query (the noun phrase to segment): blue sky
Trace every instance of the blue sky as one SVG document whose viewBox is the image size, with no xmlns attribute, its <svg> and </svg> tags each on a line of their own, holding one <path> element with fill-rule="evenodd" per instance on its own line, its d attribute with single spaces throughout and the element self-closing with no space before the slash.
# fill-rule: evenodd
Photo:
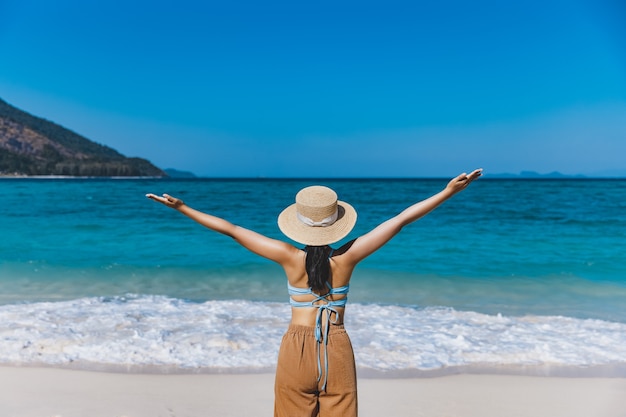
<svg viewBox="0 0 626 417">
<path fill-rule="evenodd" d="M 626 175 L 626 4 L 621 0 L 440 1 L 436 2 L 360 1 L 156 1 L 0 0 L 0 97 L 15 106 L 65 126 L 97 142 L 111 146 L 126 155 L 145 157 L 162 168 L 189 170 L 201 176 L 274 177 L 390 177 L 449 176 L 481 166 L 488 173 L 533 171 L 594 175 Z"/>
</svg>

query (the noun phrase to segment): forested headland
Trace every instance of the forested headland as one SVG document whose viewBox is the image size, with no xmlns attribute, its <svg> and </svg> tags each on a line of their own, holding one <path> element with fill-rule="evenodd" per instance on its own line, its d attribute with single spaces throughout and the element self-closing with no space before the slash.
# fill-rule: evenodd
<svg viewBox="0 0 626 417">
<path fill-rule="evenodd" d="M 145 159 L 137 157 L 126 157 L 110 147 L 96 143 L 58 124 L 30 114 L 15 107 L 0 99 L 0 176 L 67 176 L 90 177 L 167 177 L 165 172 Z"/>
</svg>

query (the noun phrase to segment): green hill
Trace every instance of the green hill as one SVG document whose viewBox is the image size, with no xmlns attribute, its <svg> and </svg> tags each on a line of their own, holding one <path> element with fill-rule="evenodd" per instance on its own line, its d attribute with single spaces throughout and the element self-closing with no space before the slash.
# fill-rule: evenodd
<svg viewBox="0 0 626 417">
<path fill-rule="evenodd" d="M 14 107 L 0 99 L 0 175 L 18 176 L 27 175 L 51 175 L 96 177 L 125 176 L 139 176 L 162 177 L 168 174 L 143 158 L 129 158 L 111 148 L 94 142 L 72 131 L 45 119 L 37 117 Z"/>
</svg>

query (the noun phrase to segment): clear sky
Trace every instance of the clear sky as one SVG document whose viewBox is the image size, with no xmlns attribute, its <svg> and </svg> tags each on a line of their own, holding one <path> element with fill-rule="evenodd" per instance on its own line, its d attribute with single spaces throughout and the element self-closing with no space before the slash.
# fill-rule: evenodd
<svg viewBox="0 0 626 417">
<path fill-rule="evenodd" d="M 0 0 L 0 98 L 20 108 L 58 123 L 126 155 L 145 157 L 160 167 L 192 171 L 199 176 L 276 177 L 386 177 L 449 176 L 481 166 L 488 173 L 531 171 L 594 175 L 626 175 L 626 2 L 622 0 L 558 0 L 324 1 L 266 1 Z"/>
</svg>

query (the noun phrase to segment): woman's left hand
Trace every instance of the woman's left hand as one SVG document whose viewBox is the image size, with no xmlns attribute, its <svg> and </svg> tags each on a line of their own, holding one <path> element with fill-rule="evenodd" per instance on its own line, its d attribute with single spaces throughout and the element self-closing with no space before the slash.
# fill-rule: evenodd
<svg viewBox="0 0 626 417">
<path fill-rule="evenodd" d="M 461 191 L 467 187 L 470 183 L 482 175 L 482 168 L 475 170 L 469 174 L 463 173 L 451 180 L 448 184 L 446 188 L 454 193 Z"/>
</svg>

